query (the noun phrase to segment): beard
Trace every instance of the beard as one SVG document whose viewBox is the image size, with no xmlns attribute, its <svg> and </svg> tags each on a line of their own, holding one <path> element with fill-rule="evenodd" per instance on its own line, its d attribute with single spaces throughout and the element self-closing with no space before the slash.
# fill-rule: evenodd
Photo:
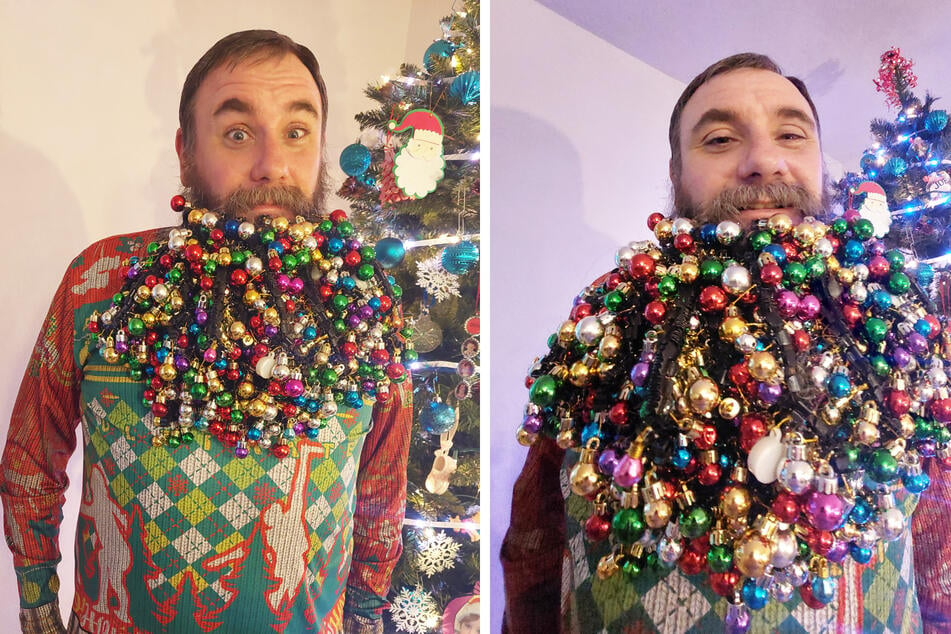
<svg viewBox="0 0 951 634">
<path fill-rule="evenodd" d="M 405 151 L 401 151 L 395 158 L 393 173 L 395 177 L 397 186 L 407 195 L 417 198 L 421 198 L 432 192 L 443 175 L 445 163 L 443 156 L 437 156 L 430 159 L 423 159 L 415 157 Z"/>
<path fill-rule="evenodd" d="M 309 221 L 317 221 L 324 215 L 326 194 L 329 189 L 329 175 L 326 169 L 326 161 L 322 158 L 319 172 L 313 195 L 309 198 L 299 187 L 292 185 L 270 185 L 247 188 L 239 188 L 222 197 L 214 195 L 211 188 L 192 163 L 186 165 L 184 181 L 190 184 L 183 187 L 181 193 L 194 207 L 214 210 L 228 217 L 240 219 L 248 217 L 250 211 L 259 205 L 272 205 L 284 208 L 294 217 L 300 216 Z"/>
<path fill-rule="evenodd" d="M 693 219 L 700 223 L 714 223 L 726 220 L 740 220 L 741 212 L 765 201 L 770 201 L 770 205 L 779 208 L 792 208 L 801 210 L 804 216 L 824 217 L 829 201 L 829 189 L 824 183 L 822 197 L 818 197 L 802 185 L 777 182 L 760 185 L 743 185 L 723 190 L 709 202 L 695 203 L 682 186 L 678 178 L 672 183 L 674 215 Z"/>
</svg>

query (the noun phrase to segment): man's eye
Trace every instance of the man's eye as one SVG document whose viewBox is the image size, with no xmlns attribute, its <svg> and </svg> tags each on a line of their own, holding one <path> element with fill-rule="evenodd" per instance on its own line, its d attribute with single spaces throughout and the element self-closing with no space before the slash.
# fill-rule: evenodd
<svg viewBox="0 0 951 634">
<path fill-rule="evenodd" d="M 728 144 L 733 140 L 727 136 L 717 136 L 711 138 L 706 141 L 705 145 L 712 146 L 722 146 Z"/>
<path fill-rule="evenodd" d="M 797 140 L 801 140 L 805 138 L 804 136 L 798 133 L 788 132 L 790 133 L 783 133 L 780 137 L 784 140 L 791 140 L 795 141 Z"/>
<path fill-rule="evenodd" d="M 307 130 L 303 128 L 294 128 L 289 131 L 287 135 L 289 139 L 301 139 L 307 135 Z"/>
<path fill-rule="evenodd" d="M 238 129 L 227 131 L 226 136 L 229 140 L 236 142 L 244 142 L 248 137 L 247 133 L 244 130 Z"/>
</svg>

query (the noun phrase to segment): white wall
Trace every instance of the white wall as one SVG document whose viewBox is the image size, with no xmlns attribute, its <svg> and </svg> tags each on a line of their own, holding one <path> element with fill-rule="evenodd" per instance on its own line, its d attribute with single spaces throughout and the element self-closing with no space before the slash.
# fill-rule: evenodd
<svg viewBox="0 0 951 634">
<path fill-rule="evenodd" d="M 5 244 L 0 251 L 0 329 L 4 344 L 0 349 L 0 436 L 5 437 L 17 388 L 53 292 L 70 260 L 90 242 L 108 235 L 175 223 L 167 202 L 179 185 L 174 144 L 180 88 L 189 68 L 217 39 L 231 32 L 251 28 L 274 28 L 311 47 L 320 61 L 330 97 L 327 156 L 338 185 L 342 178 L 337 161 L 342 148 L 357 139 L 358 127 L 352 116 L 373 106 L 363 95 L 364 86 L 385 74 L 394 75 L 404 60 L 421 66 L 424 49 L 442 34 L 437 21 L 450 13 L 450 0 L 340 0 L 263 2 L 235 0 L 121 2 L 117 0 L 26 2 L 0 0 L 0 217 Z M 60 540 L 63 551 L 61 606 L 66 613 L 71 605 L 73 573 L 72 547 L 79 493 L 72 487 Z M 0 548 L 0 617 L 0 630 L 8 632 L 17 621 L 16 587 L 9 550 Z M 71 481 L 79 483 L 82 463 L 75 456 L 70 468 Z"/>
</svg>

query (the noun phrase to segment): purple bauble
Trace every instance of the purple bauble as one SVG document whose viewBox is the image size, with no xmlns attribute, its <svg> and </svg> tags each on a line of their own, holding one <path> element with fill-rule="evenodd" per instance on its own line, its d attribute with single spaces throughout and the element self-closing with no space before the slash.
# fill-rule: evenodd
<svg viewBox="0 0 951 634">
<path fill-rule="evenodd" d="M 785 290 L 776 295 L 777 310 L 783 318 L 790 319 L 796 316 L 799 309 L 800 299 L 793 291 Z"/>
<path fill-rule="evenodd" d="M 924 439 L 917 442 L 915 446 L 919 452 L 923 457 L 930 458 L 936 456 L 936 441 L 933 439 Z"/>
<path fill-rule="evenodd" d="M 203 353 L 203 358 L 206 363 L 213 363 L 217 357 L 217 353 L 215 347 L 208 347 Z"/>
<path fill-rule="evenodd" d="M 814 527 L 820 530 L 827 531 L 835 530 L 841 524 L 844 510 L 844 500 L 836 494 L 828 494 L 814 491 L 809 495 L 805 510 L 805 514 Z"/>
<path fill-rule="evenodd" d="M 608 448 L 601 452 L 598 458 L 598 468 L 601 473 L 607 475 L 613 475 L 618 463 L 618 456 L 614 449 Z"/>
<path fill-rule="evenodd" d="M 630 373 L 630 377 L 633 383 L 637 387 L 643 387 L 648 377 L 649 371 L 649 364 L 641 362 L 634 365 Z"/>
<path fill-rule="evenodd" d="M 896 347 L 892 352 L 892 359 L 895 365 L 899 368 L 903 368 L 911 361 L 911 355 L 908 350 L 902 347 Z"/>
<path fill-rule="evenodd" d="M 207 322 L 208 316 L 207 312 L 203 309 L 197 307 L 194 314 L 195 318 L 195 322 L 199 325 L 203 325 Z"/>
<path fill-rule="evenodd" d="M 356 328 L 360 324 L 361 320 L 360 316 L 356 314 L 352 314 L 347 317 L 347 324 L 352 328 Z"/>
<path fill-rule="evenodd" d="M 750 626 L 750 614 L 746 606 L 732 604 L 728 604 L 725 620 L 725 631 L 729 634 L 745 634 L 748 630 Z"/>
<path fill-rule="evenodd" d="M 629 488 L 638 483 L 643 475 L 643 464 L 640 458 L 633 458 L 626 454 L 618 461 L 613 474 L 613 479 L 616 485 L 623 488 Z"/>
<path fill-rule="evenodd" d="M 129 349 L 128 343 L 125 341 L 117 341 L 114 346 L 116 351 L 119 353 L 126 353 Z"/>
<path fill-rule="evenodd" d="M 910 332 L 905 338 L 905 345 L 912 354 L 919 355 L 924 353 L 928 350 L 927 339 L 917 332 Z"/>
<path fill-rule="evenodd" d="M 298 421 L 298 422 L 293 425 L 293 427 L 295 434 L 300 435 L 304 433 L 306 427 L 305 427 L 304 423 Z"/>
<path fill-rule="evenodd" d="M 292 279 L 291 278 L 288 289 L 293 293 L 299 293 L 302 291 L 304 284 L 301 278 L 297 277 Z"/>
<path fill-rule="evenodd" d="M 248 456 L 249 450 L 244 446 L 240 445 L 235 447 L 234 452 L 235 456 L 239 458 L 244 458 Z"/>
<path fill-rule="evenodd" d="M 849 552 L 849 542 L 845 540 L 836 540 L 829 552 L 825 555 L 828 560 L 837 563 L 842 563 L 845 559 Z"/>
<path fill-rule="evenodd" d="M 271 325 L 266 325 L 264 329 L 265 335 L 268 337 L 274 337 L 278 334 L 279 330 L 277 326 Z"/>
<path fill-rule="evenodd" d="M 529 433 L 537 433 L 541 428 L 543 423 L 542 418 L 535 414 L 532 414 L 525 417 L 522 424 L 522 428 Z"/>
<path fill-rule="evenodd" d="M 771 405 L 776 403 L 782 394 L 782 388 L 780 384 L 762 382 L 758 384 L 757 391 L 759 399 L 765 403 Z"/>
<path fill-rule="evenodd" d="M 175 355 L 174 365 L 178 371 L 184 371 L 188 369 L 190 365 L 188 361 L 184 356 L 180 355 Z"/>
</svg>

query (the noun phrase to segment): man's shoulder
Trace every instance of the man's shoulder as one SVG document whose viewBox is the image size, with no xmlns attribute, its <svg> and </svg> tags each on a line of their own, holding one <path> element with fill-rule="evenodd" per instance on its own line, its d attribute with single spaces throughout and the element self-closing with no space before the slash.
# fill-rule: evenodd
<svg viewBox="0 0 951 634">
<path fill-rule="evenodd" d="M 82 303 L 91 303 L 107 299 L 121 287 L 125 277 L 119 274 L 120 270 L 132 257 L 141 257 L 147 253 L 148 245 L 153 242 L 165 240 L 170 228 L 156 228 L 116 235 L 97 240 L 81 251 L 72 261 L 67 272 L 68 284 L 65 290 L 82 298 Z"/>
</svg>

